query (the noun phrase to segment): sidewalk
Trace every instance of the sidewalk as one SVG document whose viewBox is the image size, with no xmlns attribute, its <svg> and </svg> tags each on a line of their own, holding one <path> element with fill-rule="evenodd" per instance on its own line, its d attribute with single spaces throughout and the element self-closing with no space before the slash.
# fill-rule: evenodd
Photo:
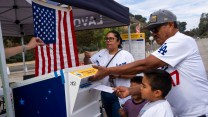
<svg viewBox="0 0 208 117">
<path fill-rule="evenodd" d="M 7 64 L 8 67 L 18 66 L 22 66 L 23 64 L 23 62 L 18 62 L 20 63 L 15 63 Z M 26 64 L 35 64 L 35 61 L 27 61 Z"/>
</svg>

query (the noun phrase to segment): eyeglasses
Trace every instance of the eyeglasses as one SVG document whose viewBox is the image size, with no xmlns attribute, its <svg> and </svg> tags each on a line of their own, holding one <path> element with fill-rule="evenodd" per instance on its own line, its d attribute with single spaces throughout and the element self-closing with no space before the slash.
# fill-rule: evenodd
<svg viewBox="0 0 208 117">
<path fill-rule="evenodd" d="M 105 39 L 104 37 L 105 41 L 110 41 L 111 42 L 116 38 L 112 37 L 105 37 Z"/>
<path fill-rule="evenodd" d="M 168 23 L 163 23 L 161 24 L 160 24 L 154 28 L 149 30 L 151 31 L 149 32 L 154 33 L 158 33 L 160 28 Z"/>
</svg>

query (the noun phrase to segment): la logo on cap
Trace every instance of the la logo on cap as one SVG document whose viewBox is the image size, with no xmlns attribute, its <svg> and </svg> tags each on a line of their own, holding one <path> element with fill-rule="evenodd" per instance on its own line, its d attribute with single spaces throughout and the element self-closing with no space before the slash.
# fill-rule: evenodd
<svg viewBox="0 0 208 117">
<path fill-rule="evenodd" d="M 155 23 L 153 22 L 157 22 L 157 16 L 156 15 L 152 15 L 150 19 L 150 22 Z"/>
</svg>

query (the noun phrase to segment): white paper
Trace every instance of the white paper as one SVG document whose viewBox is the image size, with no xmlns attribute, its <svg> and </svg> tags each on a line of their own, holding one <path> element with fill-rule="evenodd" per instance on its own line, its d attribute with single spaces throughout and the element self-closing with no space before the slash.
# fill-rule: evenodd
<svg viewBox="0 0 208 117">
<path fill-rule="evenodd" d="M 98 85 L 93 88 L 94 89 L 106 92 L 111 93 L 113 93 L 114 92 L 113 87 L 111 87 L 104 85 Z"/>
</svg>

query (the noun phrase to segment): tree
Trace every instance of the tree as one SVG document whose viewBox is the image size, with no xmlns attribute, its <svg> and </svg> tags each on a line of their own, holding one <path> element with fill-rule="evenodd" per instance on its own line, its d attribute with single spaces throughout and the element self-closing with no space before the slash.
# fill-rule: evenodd
<svg viewBox="0 0 208 117">
<path fill-rule="evenodd" d="M 93 30 L 86 30 L 82 31 L 77 31 L 76 34 L 77 44 L 79 53 L 81 53 L 85 51 L 91 51 L 95 49 L 96 49 L 96 47 L 95 43 L 96 39 L 94 38 L 94 34 Z"/>
<path fill-rule="evenodd" d="M 200 37 L 203 37 L 208 36 L 208 13 L 202 13 L 200 18 L 199 29 L 199 33 Z"/>
<path fill-rule="evenodd" d="M 77 43 L 78 47 L 79 53 L 81 53 L 85 51 L 93 51 L 98 50 L 104 48 L 105 48 L 106 43 L 105 45 L 105 43 L 104 38 L 107 32 L 111 30 L 115 30 L 121 33 L 121 34 L 124 33 L 128 33 L 126 32 L 125 32 L 125 28 L 121 27 L 114 27 L 112 28 L 96 29 L 91 30 L 77 31 L 76 34 Z"/>
<path fill-rule="evenodd" d="M 147 19 L 141 15 L 135 15 L 135 19 L 136 19 L 141 22 L 143 23 L 147 23 L 146 22 Z"/>
<path fill-rule="evenodd" d="M 180 32 L 184 33 L 185 32 L 187 23 L 185 22 L 178 22 L 178 28 Z"/>
</svg>

